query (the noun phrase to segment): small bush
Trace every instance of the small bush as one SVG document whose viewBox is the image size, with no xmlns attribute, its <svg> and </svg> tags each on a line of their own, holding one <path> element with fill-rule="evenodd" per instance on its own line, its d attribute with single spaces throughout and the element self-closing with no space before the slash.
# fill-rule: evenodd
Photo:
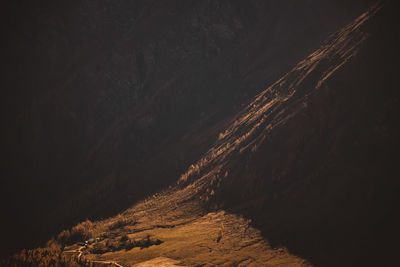
<svg viewBox="0 0 400 267">
<path fill-rule="evenodd" d="M 108 252 L 108 249 L 104 243 L 98 243 L 94 244 L 92 248 L 90 250 L 91 253 L 96 254 L 102 254 Z"/>
<path fill-rule="evenodd" d="M 110 239 L 106 241 L 106 247 L 108 251 L 115 251 L 120 250 L 120 243 L 118 241 L 111 239 Z"/>
<path fill-rule="evenodd" d="M 125 234 L 121 236 L 120 241 L 123 242 L 128 240 L 128 236 Z"/>
<path fill-rule="evenodd" d="M 64 230 L 57 236 L 57 240 L 60 244 L 65 245 L 70 245 L 78 242 L 82 242 L 88 239 L 92 238 L 92 233 L 93 223 L 89 220 L 85 220 L 87 221 L 82 222 L 75 226 L 70 230 Z"/>
<path fill-rule="evenodd" d="M 129 240 L 125 242 L 124 245 L 125 250 L 129 250 L 135 247 L 135 242 L 131 240 Z"/>
<path fill-rule="evenodd" d="M 121 228 L 127 225 L 132 225 L 136 223 L 134 222 L 133 222 L 122 215 L 120 214 L 118 215 L 117 215 L 114 221 L 109 225 L 109 229 L 112 230 L 116 229 Z"/>
</svg>

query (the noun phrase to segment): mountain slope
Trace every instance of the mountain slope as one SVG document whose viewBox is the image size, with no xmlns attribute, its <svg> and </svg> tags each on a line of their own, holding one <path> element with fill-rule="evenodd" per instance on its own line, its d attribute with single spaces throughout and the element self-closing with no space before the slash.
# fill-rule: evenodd
<svg viewBox="0 0 400 267">
<path fill-rule="evenodd" d="M 228 125 L 227 118 L 241 110 L 245 104 L 267 84 L 272 83 L 297 62 L 319 46 L 329 33 L 342 26 L 364 10 L 365 1 L 312 0 L 301 3 L 295 0 L 275 1 L 184 1 L 180 0 L 158 1 L 99 0 L 95 1 L 57 2 L 46 0 L 39 4 L 26 1 L 6 1 L 1 10 L 4 33 L 1 52 L 5 69 L 2 88 L 2 167 L 0 192 L 2 207 L 7 215 L 1 222 L 1 235 L 8 243 L 0 252 L 8 254 L 17 248 L 33 247 L 43 243 L 54 234 L 86 218 L 97 219 L 114 215 L 144 197 L 173 182 L 191 163 L 196 161 L 213 143 L 220 130 Z"/>
<path fill-rule="evenodd" d="M 396 227 L 399 218 L 395 211 L 399 204 L 398 191 L 400 187 L 397 168 L 399 143 L 399 97 L 396 76 L 398 58 L 398 29 L 395 23 L 395 5 L 392 1 L 376 17 L 354 31 L 367 32 L 368 39 L 357 49 L 359 54 L 343 65 L 314 92 L 305 99 L 295 98 L 281 109 L 283 113 L 268 113 L 272 121 L 263 121 L 263 115 L 254 117 L 266 124 L 270 123 L 272 127 L 282 119 L 286 123 L 271 131 L 257 128 L 249 148 L 257 147 L 253 154 L 231 154 L 228 161 L 216 161 L 217 166 L 227 163 L 227 170 L 222 169 L 220 176 L 219 188 L 214 188 L 212 205 L 230 207 L 231 211 L 243 214 L 253 219 L 254 223 L 272 243 L 287 246 L 291 252 L 304 256 L 314 264 L 324 266 L 394 266 L 399 232 Z M 320 71 L 317 67 L 295 94 L 301 97 L 304 90 L 314 90 L 328 71 L 340 65 L 341 61 L 335 63 L 335 58 L 327 58 L 334 64 Z M 287 121 L 285 115 L 298 113 Z M 256 138 L 263 138 L 267 134 L 261 145 Z M 349 54 L 340 57 L 344 61 Z M 352 47 L 351 42 L 343 41 Z M 355 38 L 353 44 L 359 41 Z"/>
<path fill-rule="evenodd" d="M 392 266 L 397 248 L 395 243 L 397 195 L 399 184 L 395 172 L 399 146 L 398 91 L 393 81 L 396 76 L 397 40 L 392 32 L 382 30 L 395 21 L 396 13 L 392 5 L 374 6 L 354 21 L 328 38 L 323 45 L 275 83 L 262 92 L 246 107 L 233 118 L 230 125 L 222 132 L 213 147 L 181 176 L 178 184 L 135 205 L 118 216 L 91 224 L 89 234 L 100 239 L 86 247 L 74 243 L 60 248 L 61 236 L 48 243 L 59 258 L 73 260 L 85 264 L 93 263 L 102 264 L 109 262 L 126 266 L 140 263 L 144 266 L 156 262 L 164 262 L 169 265 L 204 266 L 224 265 L 229 266 L 290 265 L 299 266 L 312 264 L 318 266 Z M 16 257 L 17 261 L 35 254 L 28 251 Z"/>
</svg>

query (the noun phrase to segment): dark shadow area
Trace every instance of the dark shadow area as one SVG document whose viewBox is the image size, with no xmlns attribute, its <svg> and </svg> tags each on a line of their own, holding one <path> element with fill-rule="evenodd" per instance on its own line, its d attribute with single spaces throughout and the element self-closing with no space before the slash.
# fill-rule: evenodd
<svg viewBox="0 0 400 267">
<path fill-rule="evenodd" d="M 362 46 L 357 56 L 335 73 L 322 88 L 309 97 L 307 107 L 284 125 L 274 130 L 255 153 L 235 161 L 233 169 L 224 185 L 219 200 L 233 211 L 247 216 L 273 246 L 286 246 L 290 252 L 307 259 L 316 266 L 395 266 L 397 262 L 400 218 L 398 214 L 400 182 L 399 178 L 400 120 L 400 93 L 398 83 L 399 41 L 396 5 L 394 1 L 389 3 L 361 29 L 371 35 Z"/>
</svg>

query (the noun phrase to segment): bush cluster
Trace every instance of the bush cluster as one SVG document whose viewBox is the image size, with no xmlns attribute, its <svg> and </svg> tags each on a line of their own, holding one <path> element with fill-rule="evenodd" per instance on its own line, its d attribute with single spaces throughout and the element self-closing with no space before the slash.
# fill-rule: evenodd
<svg viewBox="0 0 400 267">
<path fill-rule="evenodd" d="M 92 232 L 93 228 L 93 224 L 90 220 L 86 220 L 86 221 L 80 223 L 69 230 L 64 230 L 57 236 L 56 241 L 65 246 L 66 245 L 71 245 L 78 242 L 82 242 L 91 238 L 92 238 L 93 234 Z"/>
<path fill-rule="evenodd" d="M 115 221 L 112 222 L 109 226 L 109 230 L 113 230 L 124 227 L 124 226 L 129 225 L 133 225 L 136 223 L 132 221 L 123 216 L 123 215 L 120 214 L 116 216 Z"/>
</svg>

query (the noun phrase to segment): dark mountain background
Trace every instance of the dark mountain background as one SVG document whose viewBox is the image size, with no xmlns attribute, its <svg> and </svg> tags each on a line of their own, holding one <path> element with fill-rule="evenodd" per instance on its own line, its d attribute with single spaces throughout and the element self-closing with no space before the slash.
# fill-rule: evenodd
<svg viewBox="0 0 400 267">
<path fill-rule="evenodd" d="M 1 200 L 3 213 L 1 223 L 2 253 L 6 255 L 18 249 L 40 245 L 61 230 L 87 218 L 98 219 L 117 213 L 147 195 L 176 181 L 180 175 L 208 149 L 232 115 L 239 110 L 256 94 L 264 89 L 320 45 L 327 36 L 354 18 L 371 5 L 372 1 L 309 0 L 305 1 L 116 1 L 5 1 L 1 6 L 2 28 L 2 134 Z M 363 77 L 372 77 L 376 71 L 364 65 L 382 64 L 388 60 L 394 64 L 385 66 L 395 72 L 395 61 L 375 55 L 375 51 L 395 51 L 395 45 L 382 48 L 376 36 L 376 47 L 369 48 L 372 62 L 355 62 L 343 77 L 328 87 L 344 89 L 351 86 L 359 89 L 343 99 L 343 94 L 331 95 L 330 90 L 322 91 L 320 98 L 336 105 L 333 125 L 335 130 L 323 135 L 328 147 L 319 147 L 319 139 L 310 138 L 321 151 L 311 156 L 303 154 L 307 164 L 320 168 L 326 166 L 318 161 L 328 154 L 332 140 L 347 140 L 337 146 L 339 161 L 324 171 L 311 169 L 322 176 L 349 162 L 347 157 L 357 158 L 360 166 L 378 159 L 359 157 L 368 154 L 354 148 L 355 154 L 347 153 L 345 148 L 356 141 L 343 138 L 349 130 L 340 124 L 344 117 L 355 135 L 360 135 L 361 144 L 369 144 L 368 132 L 357 133 L 358 123 L 369 127 L 375 120 L 386 119 L 384 110 L 380 116 L 374 114 L 373 100 L 386 101 L 378 92 L 366 96 L 359 106 L 353 106 L 352 100 L 363 95 L 363 90 L 372 91 L 375 85 Z M 283 155 L 294 153 L 291 146 L 279 146 L 280 136 L 265 145 L 265 151 L 272 149 Z M 355 122 L 345 117 L 363 111 L 368 107 L 372 114 L 365 114 L 365 120 Z M 320 116 L 327 107 L 316 98 L 312 116 Z M 300 137 L 306 122 L 300 121 L 285 131 L 299 131 Z M 391 152 L 378 160 L 391 167 Z M 289 224 L 286 229 L 299 230 L 298 240 L 308 233 Z M 277 240 L 284 240 L 291 232 L 284 233 L 274 232 Z M 344 86 L 345 77 L 358 77 L 352 84 Z M 384 83 L 386 74 L 382 71 L 376 81 Z M 324 129 L 328 119 L 321 117 L 320 129 Z M 380 155 L 379 144 L 369 148 Z M 366 169 L 370 176 L 380 171 Z M 350 186 L 346 190 L 358 188 L 355 182 Z M 311 174 L 312 170 L 305 167 L 304 173 Z M 268 156 L 260 154 L 263 162 Z"/>
</svg>

